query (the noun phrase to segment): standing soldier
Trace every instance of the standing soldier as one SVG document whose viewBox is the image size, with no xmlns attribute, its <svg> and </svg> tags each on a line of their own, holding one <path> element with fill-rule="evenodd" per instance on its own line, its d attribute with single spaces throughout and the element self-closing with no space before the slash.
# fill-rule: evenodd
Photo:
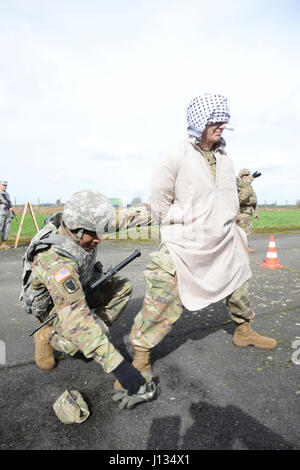
<svg viewBox="0 0 300 470">
<path fill-rule="evenodd" d="M 149 203 L 154 217 L 160 226 L 161 234 L 161 245 L 158 251 L 153 252 L 145 271 L 146 291 L 143 307 L 136 317 L 130 335 L 130 339 L 135 348 L 135 356 L 132 364 L 150 380 L 153 374 L 150 361 L 151 351 L 171 330 L 173 325 L 180 317 L 184 309 L 196 311 L 225 298 L 230 315 L 235 324 L 233 343 L 240 347 L 252 346 L 263 349 L 272 349 L 276 347 L 276 340 L 261 335 L 254 331 L 251 326 L 255 314 L 250 305 L 248 294 L 248 281 L 251 277 L 246 234 L 233 222 L 239 210 L 239 206 L 233 162 L 226 152 L 226 145 L 222 135 L 230 117 L 227 99 L 222 95 L 205 94 L 192 100 L 187 109 L 188 129 L 188 138 L 170 150 L 154 171 L 150 187 Z M 116 390 L 120 384 L 115 383 Z"/>
<path fill-rule="evenodd" d="M 87 358 L 93 358 L 108 373 L 112 372 L 121 384 L 124 392 L 121 396 L 123 407 L 130 407 L 133 402 L 145 401 L 149 398 L 148 387 L 142 374 L 128 363 L 108 339 L 108 328 L 121 314 L 129 300 L 132 289 L 129 280 L 116 276 L 109 281 L 100 289 L 90 295 L 85 293 L 87 287 L 99 272 L 96 263 L 97 248 L 101 234 L 109 230 L 114 217 L 113 208 L 102 194 L 88 190 L 75 192 L 64 206 L 64 212 L 55 214 L 48 219 L 48 223 L 34 236 L 24 256 L 24 264 L 22 290 L 20 299 L 26 312 L 34 314 L 42 323 L 53 313 L 58 314 L 52 326 L 45 325 L 35 333 L 35 360 L 38 367 L 45 370 L 52 370 L 55 365 L 53 349 L 72 355 L 79 351 Z"/>
<path fill-rule="evenodd" d="M 0 249 L 11 249 L 5 242 L 8 238 L 10 229 L 11 221 L 13 210 L 9 195 L 6 190 L 8 185 L 7 181 L 1 180 L 0 183 L 0 234 L 2 242 L 0 246 Z"/>
<path fill-rule="evenodd" d="M 250 238 L 252 230 L 253 220 L 253 214 L 256 219 L 260 218 L 257 212 L 257 198 L 253 188 L 251 184 L 255 177 L 261 176 L 261 173 L 256 172 L 251 176 L 250 170 L 245 168 L 239 171 L 239 178 L 237 178 L 238 198 L 239 196 L 240 212 L 235 220 L 237 224 L 246 234 L 248 242 L 249 243 Z M 254 249 L 248 246 L 248 253 L 253 253 L 256 251 Z"/>
</svg>

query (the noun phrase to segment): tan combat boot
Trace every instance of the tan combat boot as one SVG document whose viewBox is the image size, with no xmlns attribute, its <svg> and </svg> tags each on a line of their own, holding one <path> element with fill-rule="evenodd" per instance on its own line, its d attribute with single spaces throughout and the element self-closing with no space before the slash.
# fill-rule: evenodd
<svg viewBox="0 0 300 470">
<path fill-rule="evenodd" d="M 49 340 L 51 329 L 52 328 L 47 325 L 36 332 L 34 336 L 35 346 L 35 361 L 37 366 L 41 369 L 46 370 L 52 370 L 55 366 L 55 361 L 52 347 L 49 342 Z"/>
<path fill-rule="evenodd" d="M 146 381 L 150 381 L 153 377 L 153 373 L 150 362 L 151 350 L 152 349 L 147 349 L 137 346 L 135 346 L 135 355 L 132 364 L 138 371 L 142 373 L 146 380 Z"/>
<path fill-rule="evenodd" d="M 234 335 L 233 340 L 233 344 L 240 347 L 246 347 L 251 345 L 257 348 L 264 349 L 274 349 L 278 342 L 274 339 L 262 336 L 252 330 L 250 325 L 250 321 L 246 321 L 241 324 L 237 324 Z"/>
<path fill-rule="evenodd" d="M 151 369 L 150 361 L 151 349 L 147 349 L 137 346 L 135 346 L 135 355 L 132 364 L 143 376 L 146 380 L 148 382 L 152 380 L 153 376 L 152 367 Z M 117 379 L 114 384 L 114 390 L 120 390 L 121 386 L 121 385 Z"/>
<path fill-rule="evenodd" d="M 251 253 L 255 253 L 255 250 L 252 248 L 248 247 L 248 252 Z"/>
<path fill-rule="evenodd" d="M 3 242 L 2 243 L 0 246 L 0 250 L 1 249 L 9 250 L 10 248 L 10 246 L 9 246 Z"/>
</svg>

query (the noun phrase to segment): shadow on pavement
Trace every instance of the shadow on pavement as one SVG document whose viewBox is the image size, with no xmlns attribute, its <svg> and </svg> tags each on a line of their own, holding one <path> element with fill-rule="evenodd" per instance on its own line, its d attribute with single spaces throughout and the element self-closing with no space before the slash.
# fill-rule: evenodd
<svg viewBox="0 0 300 470">
<path fill-rule="evenodd" d="M 156 450 L 163 449 L 167 450 L 176 449 L 199 450 L 203 449 L 226 450 L 291 450 L 295 448 L 280 436 L 261 424 L 256 420 L 233 405 L 225 407 L 214 406 L 203 401 L 191 404 L 189 409 L 193 422 L 190 428 L 181 436 L 180 432 L 181 420 L 180 416 L 168 416 L 161 418 L 154 418 L 152 423 L 148 442 L 147 449 L 152 450 Z"/>
</svg>

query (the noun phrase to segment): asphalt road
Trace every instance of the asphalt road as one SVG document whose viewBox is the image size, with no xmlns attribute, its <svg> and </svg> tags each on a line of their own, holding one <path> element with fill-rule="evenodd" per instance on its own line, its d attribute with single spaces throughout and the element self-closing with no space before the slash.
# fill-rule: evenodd
<svg viewBox="0 0 300 470">
<path fill-rule="evenodd" d="M 300 450 L 300 298 L 300 233 L 275 235 L 278 258 L 284 268 L 272 270 L 259 266 L 266 254 L 269 241 L 269 234 L 254 235 L 252 245 L 257 251 L 249 257 L 253 275 L 250 285 L 251 304 L 256 312 L 253 328 L 278 340 L 278 347 L 272 351 L 264 351 L 253 348 L 237 348 L 232 343 L 234 326 L 230 320 L 223 301 L 196 312 L 185 311 L 169 335 L 153 351 L 153 366 L 159 393 L 155 400 L 138 406 L 131 410 L 120 410 L 112 398 L 113 375 L 104 373 L 101 367 L 92 361 L 57 354 L 57 366 L 51 371 L 42 371 L 35 366 L 33 340 L 27 335 L 37 324 L 36 320 L 23 312 L 18 302 L 24 247 L 0 252 L 1 267 L 0 280 L 1 297 L 0 316 L 0 449 L 29 450 L 81 450 L 138 451 L 213 450 L 221 449 L 232 450 Z M 133 282 L 133 295 L 121 318 L 111 329 L 111 340 L 129 360 L 133 352 L 128 337 L 133 320 L 142 305 L 145 289 L 143 270 L 148 261 L 148 254 L 156 249 L 158 243 L 103 242 L 99 250 L 99 257 L 106 268 L 117 263 L 138 247 L 143 255 L 122 271 Z M 80 391 L 87 401 L 91 414 L 88 420 L 81 424 L 66 425 L 60 422 L 53 411 L 53 403 L 67 389 Z"/>
</svg>

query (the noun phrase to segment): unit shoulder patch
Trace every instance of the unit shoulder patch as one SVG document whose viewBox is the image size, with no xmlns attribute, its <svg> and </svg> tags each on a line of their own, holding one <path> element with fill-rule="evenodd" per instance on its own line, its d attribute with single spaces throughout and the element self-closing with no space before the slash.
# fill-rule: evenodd
<svg viewBox="0 0 300 470">
<path fill-rule="evenodd" d="M 79 285 L 76 282 L 73 277 L 69 277 L 63 281 L 62 284 L 62 285 L 66 291 L 70 294 L 72 294 L 80 289 Z"/>
</svg>

